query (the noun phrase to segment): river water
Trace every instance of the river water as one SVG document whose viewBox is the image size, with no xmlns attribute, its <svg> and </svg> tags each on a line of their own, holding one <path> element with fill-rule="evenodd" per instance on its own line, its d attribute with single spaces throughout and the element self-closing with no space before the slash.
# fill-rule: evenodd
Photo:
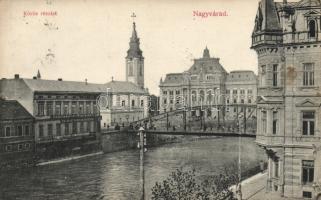
<svg viewBox="0 0 321 200">
<path fill-rule="evenodd" d="M 16 171 L 11 171 L 0 174 L 0 199 L 8 200 L 13 199 L 49 200 L 54 199 L 66 199 L 70 200 L 89 199 L 113 199 L 117 200 L 128 199 L 139 199 L 141 194 L 140 179 L 140 160 L 139 150 L 130 150 L 119 152 L 99 155 L 82 159 Z M 151 148 L 145 153 L 144 162 L 146 199 L 150 199 L 151 195 L 151 189 L 155 184 L 156 181 L 160 182 L 166 178 L 170 173 L 179 168 L 188 169 L 195 169 L 198 176 L 206 177 L 218 173 L 220 169 L 230 163 L 238 160 L 238 150 L 239 138 L 199 138 L 195 137 L 194 140 L 180 143 L 169 144 L 159 147 Z M 241 156 L 244 170 L 258 164 L 259 161 L 264 159 L 264 152 L 254 143 L 254 139 L 248 138 L 241 138 Z"/>
</svg>

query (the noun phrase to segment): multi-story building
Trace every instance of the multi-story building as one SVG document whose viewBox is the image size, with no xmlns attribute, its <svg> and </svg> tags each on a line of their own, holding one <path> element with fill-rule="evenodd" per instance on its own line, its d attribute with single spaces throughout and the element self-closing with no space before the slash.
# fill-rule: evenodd
<svg viewBox="0 0 321 200">
<path fill-rule="evenodd" d="M 106 89 L 99 99 L 99 104 L 100 112 L 102 117 L 101 124 L 102 128 L 106 128 L 117 125 L 121 126 L 130 124 L 131 122 L 139 120 L 148 117 L 148 98 L 149 96 L 148 91 L 135 84 L 131 82 L 123 81 L 114 81 L 114 80 L 103 85 Z"/>
<path fill-rule="evenodd" d="M 214 104 L 218 101 L 223 102 L 223 98 L 213 98 L 225 93 L 225 86 L 224 84 L 226 79 L 227 73 L 226 71 L 220 63 L 218 58 L 211 57 L 208 48 L 206 47 L 203 52 L 203 57 L 198 59 L 194 59 L 193 65 L 186 71 L 182 73 L 173 73 L 167 74 L 164 81 L 161 79 L 159 87 L 160 87 L 160 108 L 161 112 L 169 111 L 181 108 L 184 106 L 190 106 L 205 105 Z"/>
<path fill-rule="evenodd" d="M 34 165 L 34 118 L 18 101 L 12 100 L 0 100 L 0 164 L 0 170 L 5 169 Z"/>
<path fill-rule="evenodd" d="M 253 71 L 233 71 L 228 73 L 220 63 L 218 58 L 211 57 L 207 46 L 204 50 L 202 58 L 196 59 L 190 69 L 182 73 L 173 73 L 167 74 L 164 81 L 161 79 L 159 87 L 160 87 L 160 111 L 163 112 L 179 109 L 185 106 L 188 107 L 202 106 L 209 105 L 215 107 L 215 105 L 255 104 L 256 100 L 256 90 L 257 78 Z M 209 109 L 205 109 L 205 115 L 209 117 L 216 117 L 217 112 L 213 112 Z M 231 113 L 231 116 L 235 116 L 237 112 L 236 107 L 232 107 L 232 110 L 228 109 L 226 113 Z"/>
<path fill-rule="evenodd" d="M 78 148 L 76 145 L 81 145 L 76 142 L 85 138 L 91 139 L 95 139 L 95 134 L 100 132 L 100 121 L 101 117 L 96 105 L 96 99 L 104 89 L 103 85 L 86 83 L 86 81 L 82 82 L 63 81 L 62 79 L 57 80 L 45 80 L 35 77 L 33 79 L 21 78 L 16 74 L 14 79 L 0 79 L 0 96 L 6 99 L 12 99 L 17 101 L 30 113 L 35 117 L 35 122 L 34 126 L 35 134 L 35 139 L 38 151 L 54 151 L 50 148 L 57 148 L 47 146 L 50 144 L 55 143 L 69 149 Z"/>
<path fill-rule="evenodd" d="M 225 84 L 225 89 L 226 87 L 225 94 L 225 100 L 227 105 L 231 105 L 231 107 L 227 110 L 230 114 L 228 115 L 227 113 L 226 117 L 234 118 L 236 114 L 238 111 L 243 113 L 243 108 L 241 105 L 239 111 L 236 106 L 232 106 L 235 105 L 240 105 L 244 104 L 249 105 L 255 105 L 256 103 L 257 91 L 257 77 L 253 71 L 243 70 L 237 70 L 235 71 L 231 71 L 227 76 Z M 246 111 L 251 112 L 255 108 L 248 107 Z M 252 113 L 253 115 L 251 116 L 255 116 L 255 112 L 254 114 Z"/>
<path fill-rule="evenodd" d="M 258 60 L 258 112 L 257 143 L 266 150 L 268 157 L 268 172 L 267 189 L 273 193 L 293 199 L 299 199 L 308 198 L 321 199 L 321 122 L 321 45 L 321 6 L 319 0 L 303 0 L 296 2 L 275 2 L 271 0 L 261 0 L 258 7 L 252 39 L 252 48 L 257 52 Z"/>
</svg>

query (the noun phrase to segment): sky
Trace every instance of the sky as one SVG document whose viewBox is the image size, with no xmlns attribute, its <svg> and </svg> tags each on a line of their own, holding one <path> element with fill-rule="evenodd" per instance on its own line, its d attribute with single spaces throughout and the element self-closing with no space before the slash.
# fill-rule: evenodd
<svg viewBox="0 0 321 200">
<path fill-rule="evenodd" d="M 145 61 L 145 85 L 153 95 L 159 93 L 158 85 L 161 77 L 165 77 L 166 73 L 179 73 L 189 69 L 193 63 L 193 59 L 201 57 L 206 45 L 210 51 L 211 56 L 220 58 L 220 62 L 227 71 L 238 70 L 252 70 L 257 73 L 257 57 L 255 51 L 250 49 L 252 30 L 259 0 L 201 0 L 197 1 L 187 0 L 165 0 L 161 1 L 151 0 L 112 0 L 108 1 L 88 0 L 71 0 L 67 1 L 47 0 L 28 0 L 24 1 L 14 0 L 0 0 L 0 78 L 11 78 L 16 74 L 20 74 L 20 77 L 30 78 L 36 75 L 38 68 L 43 79 L 55 79 L 60 78 L 64 80 L 85 81 L 96 83 L 105 83 L 112 80 L 125 80 L 125 59 L 132 30 L 132 12 L 136 14 L 135 22 Z M 228 16 L 216 16 L 202 17 L 193 15 L 194 11 L 202 12 L 225 11 Z M 57 13 L 52 16 L 43 16 L 40 12 L 50 12 Z M 33 12 L 39 15 L 29 15 Z"/>
</svg>

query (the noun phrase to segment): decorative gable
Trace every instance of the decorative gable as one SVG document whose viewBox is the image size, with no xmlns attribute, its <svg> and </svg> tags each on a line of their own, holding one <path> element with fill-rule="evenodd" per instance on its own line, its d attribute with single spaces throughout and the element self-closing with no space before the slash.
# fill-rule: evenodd
<svg viewBox="0 0 321 200">
<path fill-rule="evenodd" d="M 305 100 L 301 102 L 296 104 L 297 107 L 318 107 L 321 105 L 314 102 L 310 99 L 305 99 Z"/>
</svg>

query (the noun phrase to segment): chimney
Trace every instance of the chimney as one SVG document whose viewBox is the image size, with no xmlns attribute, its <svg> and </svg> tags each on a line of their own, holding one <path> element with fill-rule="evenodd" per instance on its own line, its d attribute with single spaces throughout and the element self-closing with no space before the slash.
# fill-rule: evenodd
<svg viewBox="0 0 321 200">
<path fill-rule="evenodd" d="M 87 81 L 87 77 L 85 80 L 85 84 L 87 85 L 88 84 Z"/>
<path fill-rule="evenodd" d="M 15 79 L 19 79 L 19 74 L 15 74 L 14 77 Z"/>
<path fill-rule="evenodd" d="M 63 79 L 62 78 L 58 78 L 58 81 L 63 81 Z"/>
<path fill-rule="evenodd" d="M 35 76 L 33 76 L 33 79 L 36 80 L 38 78 Z"/>
</svg>

